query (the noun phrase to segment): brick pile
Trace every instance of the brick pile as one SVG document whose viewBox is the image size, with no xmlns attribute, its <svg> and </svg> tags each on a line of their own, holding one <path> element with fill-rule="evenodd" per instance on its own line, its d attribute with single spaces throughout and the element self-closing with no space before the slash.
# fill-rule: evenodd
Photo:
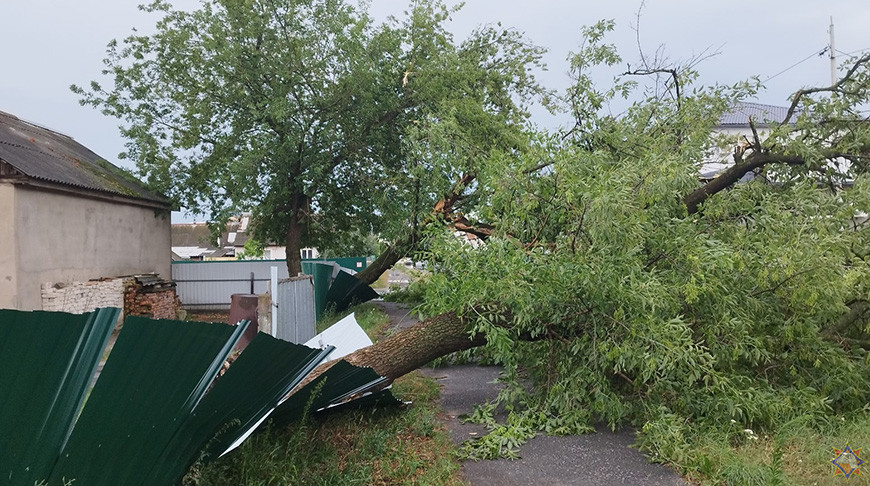
<svg viewBox="0 0 870 486">
<path fill-rule="evenodd" d="M 43 284 L 41 288 L 43 309 L 47 311 L 60 311 L 78 314 L 92 311 L 97 308 L 108 307 L 124 308 L 124 279 L 102 279 L 85 282 L 59 283 L 48 282 Z"/>
<path fill-rule="evenodd" d="M 124 299 L 124 316 L 134 315 L 160 319 L 176 319 L 177 312 L 181 307 L 180 301 L 176 294 L 174 283 L 162 281 L 157 282 L 139 278 L 132 278 L 125 284 Z"/>
</svg>

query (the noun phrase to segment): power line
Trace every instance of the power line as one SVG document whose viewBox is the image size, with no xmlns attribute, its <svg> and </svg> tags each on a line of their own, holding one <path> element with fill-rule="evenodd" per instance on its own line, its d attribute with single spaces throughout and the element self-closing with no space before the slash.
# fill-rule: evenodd
<svg viewBox="0 0 870 486">
<path fill-rule="evenodd" d="M 843 52 L 839 50 L 836 50 L 837 53 L 844 55 L 850 55 L 870 50 L 870 48 L 863 48 L 865 49 L 860 49 L 849 52 Z"/>
<path fill-rule="evenodd" d="M 783 70 L 763 80 L 764 84 L 765 83 L 779 76 L 803 63 L 815 56 L 820 56 L 827 52 L 827 47 L 819 51 L 815 51 L 803 59 L 797 62 Z"/>
</svg>

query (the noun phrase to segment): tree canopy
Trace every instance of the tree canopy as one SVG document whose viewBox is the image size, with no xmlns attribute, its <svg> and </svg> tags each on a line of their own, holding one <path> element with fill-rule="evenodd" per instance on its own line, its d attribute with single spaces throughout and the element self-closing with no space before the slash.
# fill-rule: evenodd
<svg viewBox="0 0 870 486">
<path fill-rule="evenodd" d="M 430 261 L 434 270 L 425 287 L 424 313 L 459 313 L 473 336 L 485 336 L 489 357 L 506 366 L 505 387 L 497 400 L 512 411 L 509 425 L 474 445 L 480 454 L 504 453 L 510 439 L 544 431 L 565 434 L 588 430 L 599 419 L 615 425 L 631 423 L 643 429 L 642 443 L 654 454 L 685 467 L 701 467 L 676 456 L 687 443 L 715 430 L 740 441 L 740 429 L 773 431 L 794 420 L 817 422 L 864 413 L 870 400 L 870 329 L 868 318 L 868 232 L 865 221 L 870 210 L 870 189 L 866 166 L 869 131 L 864 107 L 870 99 L 867 58 L 853 58 L 841 81 L 828 88 L 798 90 L 787 116 L 759 130 L 760 120 L 747 120 L 752 133 L 732 147 L 732 166 L 710 182 L 699 181 L 699 172 L 721 142 L 713 129 L 724 111 L 755 94 L 759 86 L 753 81 L 732 86 L 692 86 L 695 74 L 689 69 L 669 69 L 662 90 L 643 91 L 630 72 L 599 91 L 587 75 L 595 63 L 618 64 L 621 58 L 603 39 L 610 25 L 605 22 L 588 29 L 584 49 L 572 56 L 575 82 L 563 100 L 577 119 L 572 128 L 537 143 L 519 159 L 492 161 L 478 178 L 479 190 L 487 195 L 486 221 L 495 229 L 484 247 L 474 249 L 447 235 L 431 246 Z M 613 97 L 633 96 L 637 99 L 621 116 L 612 117 L 602 109 Z M 755 178 L 737 183 L 749 171 Z M 485 421 L 491 409 L 480 410 Z"/>
<path fill-rule="evenodd" d="M 301 246 L 348 246 L 335 240 L 375 232 L 387 238 L 406 231 L 453 179 L 494 149 L 516 150 L 518 129 L 524 122 L 526 98 L 538 89 L 529 68 L 538 62 L 541 50 L 527 44 L 518 33 L 496 27 L 479 28 L 465 41 L 457 44 L 443 26 L 452 11 L 439 1 L 415 1 L 405 19 L 375 25 L 364 9 L 341 0 L 217 0 L 191 12 L 173 10 L 169 3 L 158 0 L 146 7 L 163 15 L 152 35 L 134 35 L 109 45 L 105 74 L 114 83 L 108 88 L 94 81 L 88 89 L 73 87 L 83 100 L 124 121 L 123 134 L 128 140 L 127 153 L 151 187 L 165 192 L 190 211 L 207 213 L 216 223 L 244 210 L 253 210 L 257 239 L 285 242 L 291 274 L 300 272 L 298 254 Z"/>
</svg>

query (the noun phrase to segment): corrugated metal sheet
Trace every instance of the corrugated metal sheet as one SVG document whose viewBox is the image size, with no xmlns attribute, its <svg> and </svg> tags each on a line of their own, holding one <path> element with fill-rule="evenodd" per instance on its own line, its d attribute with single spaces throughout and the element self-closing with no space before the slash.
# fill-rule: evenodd
<svg viewBox="0 0 870 486">
<path fill-rule="evenodd" d="M 307 375 L 327 354 L 329 350 L 316 350 L 278 340 L 264 334 L 258 334 L 223 376 L 216 381 L 214 386 L 198 405 L 151 470 L 144 484 L 176 484 L 196 459 L 206 460 L 215 458 L 268 415 L 281 399 Z M 204 455 L 199 454 L 205 448 Z"/>
<path fill-rule="evenodd" d="M 139 181 L 77 142 L 70 137 L 25 121 L 7 113 L 0 112 L 0 159 L 31 178 L 64 185 L 105 192 L 149 201 L 169 207 L 168 200 L 145 189 Z"/>
<path fill-rule="evenodd" d="M 288 279 L 287 265 L 282 261 L 238 260 L 240 261 L 210 262 L 172 262 L 172 278 L 177 284 L 176 292 L 185 308 L 204 309 L 229 309 L 231 294 L 250 293 L 251 272 L 254 274 L 254 294 L 268 293 L 271 269 L 272 265 L 278 267 L 279 279 Z"/>
<path fill-rule="evenodd" d="M 385 379 L 371 369 L 354 366 L 344 360 L 340 360 L 334 364 L 325 372 L 302 388 L 291 395 L 274 410 L 271 417 L 279 427 L 297 420 L 306 413 L 318 411 L 344 404 L 351 398 L 362 398 L 370 396 L 371 392 L 384 392 L 379 394 L 382 403 L 400 404 L 387 390 L 379 390 Z"/>
<path fill-rule="evenodd" d="M 65 313 L 0 311 L 0 354 L 3 358 L 3 365 L 0 369 L 0 473 L 0 483 L 30 486 L 48 477 L 68 437 L 119 313 L 118 309 L 101 309 L 92 313 L 75 315 Z"/>
<path fill-rule="evenodd" d="M 194 460 L 213 458 L 245 436 L 271 413 L 284 423 L 301 417 L 309 403 L 315 411 L 355 401 L 398 403 L 388 391 L 382 391 L 385 379 L 367 368 L 358 368 L 343 361 L 281 401 L 333 348 L 314 349 L 258 334 L 219 380 L 214 378 L 248 323 L 234 327 L 218 324 L 128 318 L 94 387 L 76 421 L 76 417 L 118 311 L 114 310 L 79 316 L 57 313 L 0 312 L 0 349 L 7 361 L 0 371 L 0 472 L 8 484 L 26 486 L 47 479 L 49 484 L 124 485 L 148 486 L 176 484 Z"/>
<path fill-rule="evenodd" d="M 312 277 L 305 277 L 285 280 L 278 283 L 278 289 L 276 297 L 277 307 L 272 310 L 278 314 L 276 338 L 295 343 L 303 343 L 312 338 L 315 334 L 316 319 L 314 289 Z"/>
<path fill-rule="evenodd" d="M 353 275 L 342 271 L 336 275 L 326 295 L 326 307 L 336 312 L 341 312 L 356 304 L 365 302 L 380 297 L 371 287 L 363 282 Z"/>
<path fill-rule="evenodd" d="M 76 483 L 90 486 L 144 484 L 143 475 L 158 459 L 202 397 L 229 353 L 246 328 L 247 323 L 233 327 L 221 324 L 168 321 L 128 317 L 123 328 L 50 478 L 50 484 L 63 484 L 63 480 L 74 478 Z"/>
<path fill-rule="evenodd" d="M 360 327 L 355 318 L 355 314 L 352 313 L 337 322 L 321 333 L 307 341 L 304 345 L 314 348 L 324 348 L 329 345 L 335 348 L 333 352 L 328 356 L 328 360 L 333 360 L 341 358 L 361 348 L 372 345 L 372 341 L 362 328 Z"/>
<path fill-rule="evenodd" d="M 338 270 L 335 264 L 323 262 L 302 262 L 302 268 L 304 273 L 313 277 L 315 304 L 315 313 L 316 319 L 320 319 L 326 307 L 326 296 L 332 281 L 333 274 Z"/>
</svg>

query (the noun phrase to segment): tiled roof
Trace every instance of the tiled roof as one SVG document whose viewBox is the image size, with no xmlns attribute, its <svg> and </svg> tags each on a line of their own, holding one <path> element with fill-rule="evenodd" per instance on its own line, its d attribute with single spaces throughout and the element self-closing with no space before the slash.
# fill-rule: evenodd
<svg viewBox="0 0 870 486">
<path fill-rule="evenodd" d="M 786 107 L 746 102 L 739 102 L 732 106 L 729 110 L 720 116 L 719 127 L 748 127 L 750 116 L 755 121 L 757 126 L 761 127 L 769 125 L 770 122 L 782 122 L 785 118 L 787 114 L 788 108 Z M 797 109 L 795 116 L 800 112 Z"/>
<path fill-rule="evenodd" d="M 169 201 L 163 197 L 149 191 L 137 180 L 126 172 L 102 158 L 70 137 L 37 125 L 21 120 L 13 115 L 0 111 L 0 161 L 4 162 L 29 178 L 79 189 L 109 193 L 159 204 L 169 207 Z"/>
</svg>

